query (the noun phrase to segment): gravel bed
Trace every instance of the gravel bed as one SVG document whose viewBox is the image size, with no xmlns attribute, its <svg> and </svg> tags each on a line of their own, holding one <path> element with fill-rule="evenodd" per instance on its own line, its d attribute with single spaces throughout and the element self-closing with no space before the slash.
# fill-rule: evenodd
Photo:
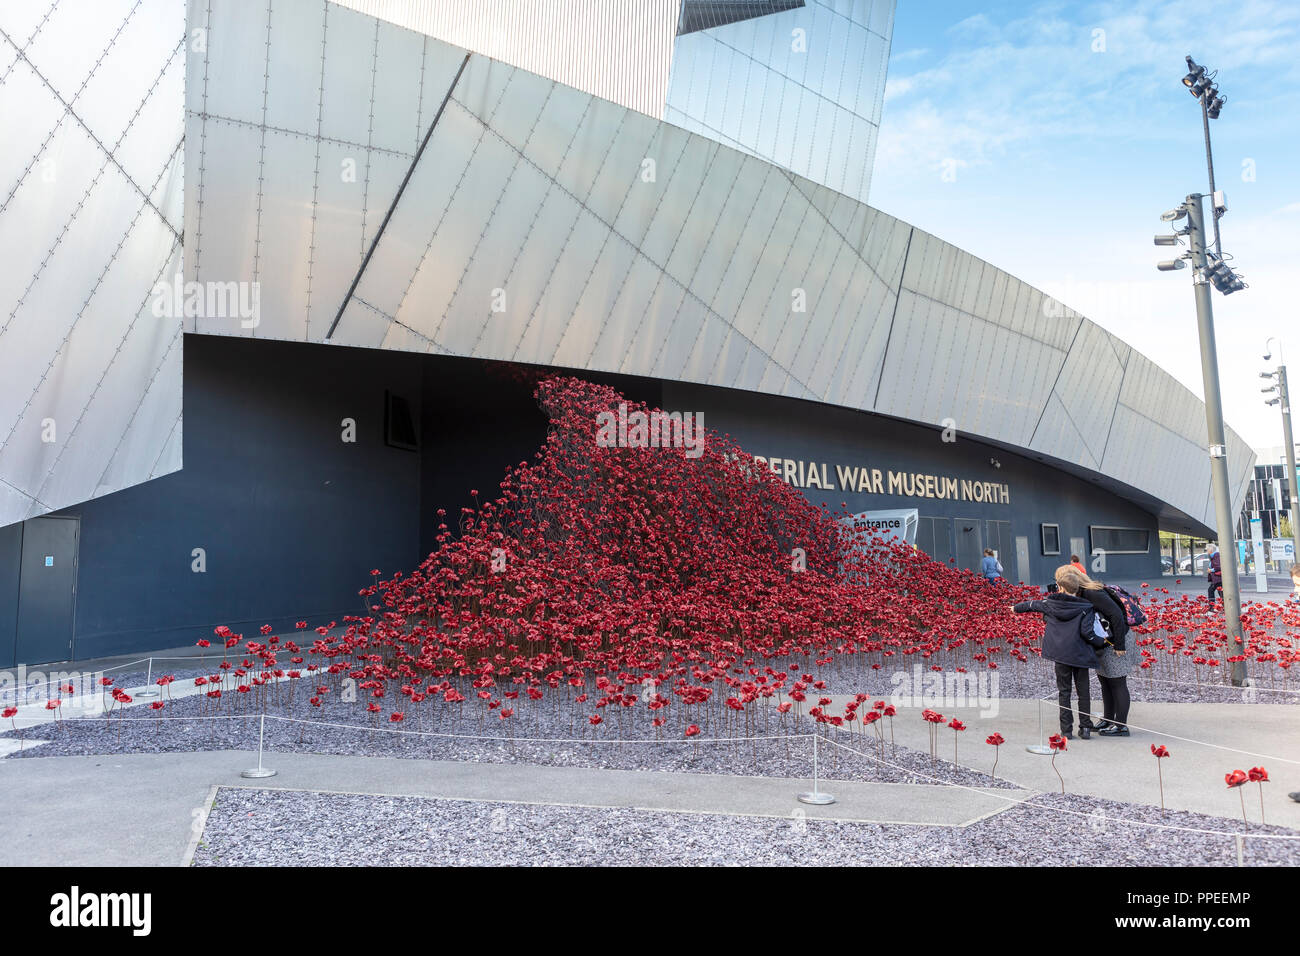
<svg viewBox="0 0 1300 956">
<path fill-rule="evenodd" d="M 944 866 L 1014 865 L 1123 866 L 1236 866 L 1236 840 L 1226 836 L 1160 830 L 1119 821 L 1137 820 L 1223 831 L 1224 819 L 1067 795 L 1042 795 L 964 828 L 853 823 L 793 816 L 784 819 L 607 808 L 588 808 L 457 801 L 423 797 L 340 794 L 272 789 L 221 788 L 192 862 L 197 866 L 383 866 L 657 865 Z M 1244 838 L 1245 865 L 1300 865 L 1300 842 Z M 1300 837 L 1300 831 L 1253 825 L 1252 833 L 1276 832 Z M 1093 814 L 1087 820 L 1059 809 Z"/>
<path fill-rule="evenodd" d="M 264 748 L 269 752 L 293 752 L 620 769 L 807 778 L 812 776 L 812 742 L 811 738 L 708 741 L 717 729 L 705 728 L 698 741 L 666 736 L 660 744 L 599 743 L 619 739 L 656 740 L 642 708 L 637 721 L 607 723 L 593 733 L 582 718 L 558 717 L 551 706 L 520 706 L 511 720 L 480 719 L 477 706 L 458 719 L 452 714 L 420 724 L 413 715 L 401 725 L 407 733 L 390 732 L 389 720 L 370 722 L 362 703 L 345 703 L 327 694 L 320 709 L 310 705 L 303 687 L 289 705 L 268 712 L 307 721 L 301 724 L 267 719 Z M 5 760 L 48 756 L 185 752 L 257 748 L 258 714 L 218 720 L 195 719 L 208 705 L 207 699 L 195 696 L 167 703 L 157 719 L 148 708 L 132 707 L 109 719 L 81 717 L 25 729 L 25 736 L 48 742 L 6 755 Z M 1010 783 L 900 745 L 891 746 L 885 729 L 884 765 L 875 759 L 822 744 L 819 766 L 823 777 L 878 782 L 955 783 L 969 786 L 1011 788 Z M 765 730 L 760 724 L 753 734 L 808 734 L 813 730 L 809 719 L 779 721 L 774 713 Z M 839 731 L 836 739 L 866 753 L 875 752 L 875 741 Z M 420 736 L 417 730 L 470 737 L 504 736 L 506 723 L 514 739 L 491 741 Z M 9 730 L 2 735 L 13 739 L 21 734 Z M 348 724 L 344 727 L 324 726 L 324 722 Z"/>
</svg>

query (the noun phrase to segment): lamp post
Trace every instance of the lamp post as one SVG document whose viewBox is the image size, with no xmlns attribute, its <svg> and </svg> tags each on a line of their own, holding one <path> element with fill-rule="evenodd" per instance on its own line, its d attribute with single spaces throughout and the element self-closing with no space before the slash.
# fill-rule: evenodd
<svg viewBox="0 0 1300 956">
<path fill-rule="evenodd" d="M 1206 235 L 1202 193 L 1188 195 L 1183 204 L 1161 215 L 1162 221 L 1172 223 L 1186 220 L 1186 226 L 1170 235 L 1154 237 L 1157 246 L 1176 246 L 1186 237 L 1189 250 L 1176 258 L 1158 263 L 1159 271 L 1181 270 L 1191 260 L 1203 375 L 1208 444 L 1222 578 L 1225 627 L 1229 640 L 1236 645 L 1231 674 L 1233 686 L 1243 686 L 1247 680 L 1241 624 L 1237 550 L 1228 476 L 1226 447 L 1210 289 L 1211 285 L 1226 296 L 1247 287 L 1226 263 L 1221 248 L 1218 220 L 1227 211 L 1224 195 L 1214 189 L 1209 119 L 1217 119 L 1225 101 L 1213 80 L 1216 75 L 1187 56 L 1188 72 L 1182 81 L 1201 106 L 1211 190 L 1210 194 L 1215 240 L 1214 252 L 1209 251 Z"/>
<path fill-rule="evenodd" d="M 1287 373 L 1281 343 L 1271 336 L 1266 342 L 1265 362 L 1271 359 L 1271 343 L 1278 342 L 1278 368 L 1272 373 L 1261 373 L 1261 377 L 1274 380 L 1274 385 L 1263 391 L 1267 392 L 1276 391 L 1276 396 L 1266 401 L 1268 405 L 1279 404 L 1282 417 L 1284 452 L 1286 456 L 1287 509 L 1291 524 L 1293 549 L 1292 562 L 1300 560 L 1300 524 L 1297 520 L 1297 506 L 1300 502 L 1300 491 L 1297 487 L 1297 470 L 1289 400 Z"/>
</svg>

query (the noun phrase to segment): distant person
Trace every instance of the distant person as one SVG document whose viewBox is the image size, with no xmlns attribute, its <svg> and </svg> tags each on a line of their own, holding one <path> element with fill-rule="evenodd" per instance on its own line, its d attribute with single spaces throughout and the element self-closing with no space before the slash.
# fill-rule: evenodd
<svg viewBox="0 0 1300 956">
<path fill-rule="evenodd" d="M 1211 543 L 1209 547 L 1209 563 L 1207 571 L 1208 588 L 1207 593 L 1207 600 L 1214 604 L 1216 591 L 1222 596 L 1223 581 L 1221 556 L 1217 547 Z"/>
<path fill-rule="evenodd" d="M 981 573 L 985 579 L 991 582 L 995 581 L 1003 577 L 1003 568 L 992 549 L 985 548 L 983 553 L 984 555 L 981 561 Z"/>
<path fill-rule="evenodd" d="M 1136 664 L 1136 655 L 1128 654 L 1127 639 L 1130 630 L 1125 610 L 1105 589 L 1102 583 L 1083 575 L 1077 583 L 1079 594 L 1092 603 L 1107 632 L 1106 644 L 1097 651 L 1098 664 L 1097 671 L 1103 702 L 1103 719 L 1095 728 L 1100 736 L 1130 736 L 1127 723 L 1131 699 L 1126 680 Z"/>
<path fill-rule="evenodd" d="M 1087 574 L 1086 570 L 1081 561 L 1080 557 L 1076 554 L 1071 554 L 1070 559 L 1070 565 L 1076 569 L 1082 575 L 1086 576 Z"/>
<path fill-rule="evenodd" d="M 1292 564 L 1290 571 L 1290 575 L 1293 589 L 1287 597 L 1286 603 L 1295 603 L 1300 604 L 1300 564 Z"/>
<path fill-rule="evenodd" d="M 1071 703 L 1071 684 L 1077 693 L 1079 708 L 1079 735 L 1081 739 L 1089 739 L 1093 728 L 1090 706 L 1090 685 L 1088 671 L 1098 667 L 1096 648 L 1105 644 L 1102 638 L 1085 638 L 1081 624 L 1086 612 L 1093 609 L 1093 603 L 1079 594 L 1082 577 L 1072 565 L 1063 565 L 1055 571 L 1055 582 L 1058 589 L 1042 600 L 1026 601 L 1012 606 L 1011 610 L 1017 613 L 1033 612 L 1042 614 L 1044 619 L 1044 633 L 1041 644 L 1041 657 L 1054 662 L 1057 685 L 1061 734 L 1068 739 L 1072 736 L 1073 714 Z"/>
</svg>

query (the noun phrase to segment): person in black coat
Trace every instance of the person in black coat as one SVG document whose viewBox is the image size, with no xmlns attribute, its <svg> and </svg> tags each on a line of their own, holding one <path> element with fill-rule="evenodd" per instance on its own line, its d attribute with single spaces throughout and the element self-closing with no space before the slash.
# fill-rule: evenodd
<svg viewBox="0 0 1300 956">
<path fill-rule="evenodd" d="M 1013 606 L 1012 610 L 1017 613 L 1033 612 L 1042 614 L 1044 619 L 1044 634 L 1041 644 L 1041 656 L 1054 662 L 1058 693 L 1060 729 L 1064 737 L 1071 738 L 1073 721 L 1071 684 L 1077 694 L 1079 707 L 1079 737 L 1088 740 L 1093 728 L 1090 706 L 1090 687 L 1088 671 L 1098 667 L 1096 648 L 1106 646 L 1103 638 L 1086 639 L 1081 628 L 1082 618 L 1094 607 L 1090 601 L 1080 595 L 1082 576 L 1072 565 L 1064 565 L 1057 569 L 1055 576 L 1058 590 L 1048 594 L 1046 599 L 1022 602 Z"/>
</svg>

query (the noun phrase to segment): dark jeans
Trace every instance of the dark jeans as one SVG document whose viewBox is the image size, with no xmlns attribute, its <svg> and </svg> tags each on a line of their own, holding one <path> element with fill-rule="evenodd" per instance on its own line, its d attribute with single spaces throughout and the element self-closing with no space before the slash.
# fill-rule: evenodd
<svg viewBox="0 0 1300 956">
<path fill-rule="evenodd" d="M 1060 726 L 1062 734 L 1071 733 L 1073 722 L 1071 703 L 1071 684 L 1077 694 L 1079 706 L 1079 727 L 1091 730 L 1093 726 L 1090 714 L 1090 684 L 1089 669 L 1084 667 L 1074 667 L 1056 662 L 1055 671 L 1057 682 Z"/>
<path fill-rule="evenodd" d="M 1207 598 L 1209 602 L 1214 603 L 1216 591 L 1221 594 L 1223 587 L 1221 582 L 1209 583 L 1207 591 Z"/>
<path fill-rule="evenodd" d="M 1130 707 L 1130 697 L 1126 677 L 1107 678 L 1099 676 L 1103 705 L 1103 715 L 1105 719 L 1120 726 L 1126 726 Z"/>
</svg>

